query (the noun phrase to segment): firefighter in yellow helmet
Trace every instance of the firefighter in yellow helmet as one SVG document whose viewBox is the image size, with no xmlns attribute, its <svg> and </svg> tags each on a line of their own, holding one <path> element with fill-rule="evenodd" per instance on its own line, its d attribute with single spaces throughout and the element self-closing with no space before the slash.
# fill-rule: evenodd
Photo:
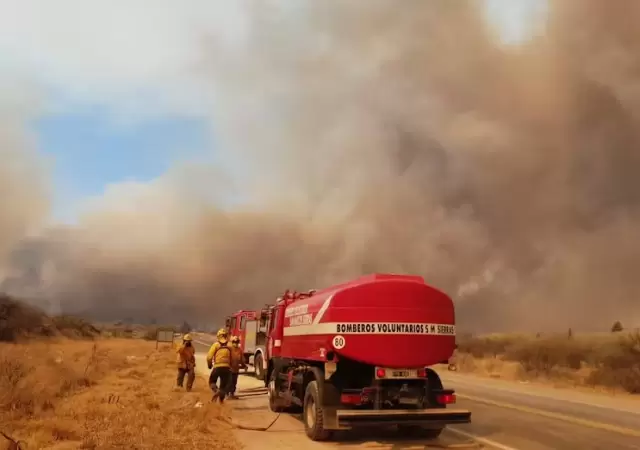
<svg viewBox="0 0 640 450">
<path fill-rule="evenodd" d="M 239 373 L 240 368 L 246 369 L 247 368 L 246 364 L 244 360 L 244 355 L 243 350 L 240 346 L 240 338 L 237 336 L 232 336 L 231 341 L 231 381 L 229 391 L 229 398 L 233 399 L 237 398 L 235 395 Z"/>
<path fill-rule="evenodd" d="M 187 376 L 187 381 L 186 390 L 191 392 L 195 378 L 195 367 L 196 363 L 195 358 L 195 349 L 193 345 L 191 335 L 187 333 L 183 336 L 183 340 L 182 344 L 177 351 L 178 355 L 177 360 L 178 364 L 177 387 L 182 389 L 185 376 Z"/>
<path fill-rule="evenodd" d="M 230 386 L 231 378 L 231 349 L 228 342 L 228 333 L 226 329 L 220 329 L 217 333 L 217 341 L 210 348 L 207 355 L 207 361 L 208 367 L 211 371 L 209 379 L 209 384 L 214 394 L 211 401 L 219 400 L 222 404 Z M 217 386 L 218 378 L 220 381 L 220 387 Z"/>
</svg>

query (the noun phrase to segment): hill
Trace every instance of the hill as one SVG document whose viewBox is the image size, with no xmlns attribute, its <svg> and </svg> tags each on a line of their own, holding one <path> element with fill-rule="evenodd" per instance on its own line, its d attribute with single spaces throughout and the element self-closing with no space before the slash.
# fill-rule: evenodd
<svg viewBox="0 0 640 450">
<path fill-rule="evenodd" d="M 68 316 L 58 316 L 50 317 L 42 311 L 19 300 L 5 294 L 0 294 L 0 342 L 16 342 L 22 338 L 33 337 L 53 337 L 57 336 L 73 338 L 93 338 L 101 332 L 90 323 L 82 319 Z"/>
</svg>

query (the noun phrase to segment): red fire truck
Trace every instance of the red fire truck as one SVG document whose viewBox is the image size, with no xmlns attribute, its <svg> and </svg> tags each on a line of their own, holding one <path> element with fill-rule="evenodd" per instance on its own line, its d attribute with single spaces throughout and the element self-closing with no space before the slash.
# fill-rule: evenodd
<svg viewBox="0 0 640 450">
<path fill-rule="evenodd" d="M 269 308 L 261 310 L 241 310 L 226 318 L 225 326 L 231 336 L 235 335 L 241 338 L 240 345 L 243 350 L 246 364 L 250 364 L 254 366 L 255 370 L 255 374 L 258 379 L 264 380 L 267 366 L 267 362 L 265 354 L 266 334 Z"/>
<path fill-rule="evenodd" d="M 431 438 L 437 438 L 447 424 L 469 423 L 472 415 L 466 410 L 446 408 L 456 400 L 454 390 L 444 388 L 438 375 L 430 366 L 440 363 L 447 363 L 455 348 L 455 319 L 453 302 L 446 294 L 428 285 L 418 276 L 374 274 L 322 290 L 299 293 L 286 291 L 269 309 L 267 316 L 267 369 L 265 383 L 268 389 L 270 408 L 276 412 L 302 412 L 306 434 L 313 440 L 327 440 L 335 430 L 366 426 L 395 425 L 404 432 L 418 431 Z"/>
</svg>

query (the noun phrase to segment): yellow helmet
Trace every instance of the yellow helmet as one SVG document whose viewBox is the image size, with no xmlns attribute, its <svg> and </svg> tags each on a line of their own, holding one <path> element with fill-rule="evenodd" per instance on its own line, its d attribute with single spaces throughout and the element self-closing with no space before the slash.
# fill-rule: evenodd
<svg viewBox="0 0 640 450">
<path fill-rule="evenodd" d="M 226 340 L 228 336 L 228 333 L 226 329 L 222 328 L 218 330 L 217 334 L 217 338 L 220 340 Z"/>
<path fill-rule="evenodd" d="M 183 341 L 192 341 L 192 336 L 188 333 L 183 336 Z"/>
</svg>

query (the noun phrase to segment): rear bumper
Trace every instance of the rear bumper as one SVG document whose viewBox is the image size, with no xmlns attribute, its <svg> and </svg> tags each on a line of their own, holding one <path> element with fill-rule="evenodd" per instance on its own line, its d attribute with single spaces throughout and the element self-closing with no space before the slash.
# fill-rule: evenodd
<svg viewBox="0 0 640 450">
<path fill-rule="evenodd" d="M 340 429 L 347 428 L 371 426 L 378 426 L 402 424 L 411 425 L 421 425 L 426 427 L 437 428 L 452 424 L 471 423 L 471 412 L 466 410 L 461 410 L 438 408 L 433 409 L 415 410 L 338 410 L 335 412 L 337 425 Z"/>
</svg>

